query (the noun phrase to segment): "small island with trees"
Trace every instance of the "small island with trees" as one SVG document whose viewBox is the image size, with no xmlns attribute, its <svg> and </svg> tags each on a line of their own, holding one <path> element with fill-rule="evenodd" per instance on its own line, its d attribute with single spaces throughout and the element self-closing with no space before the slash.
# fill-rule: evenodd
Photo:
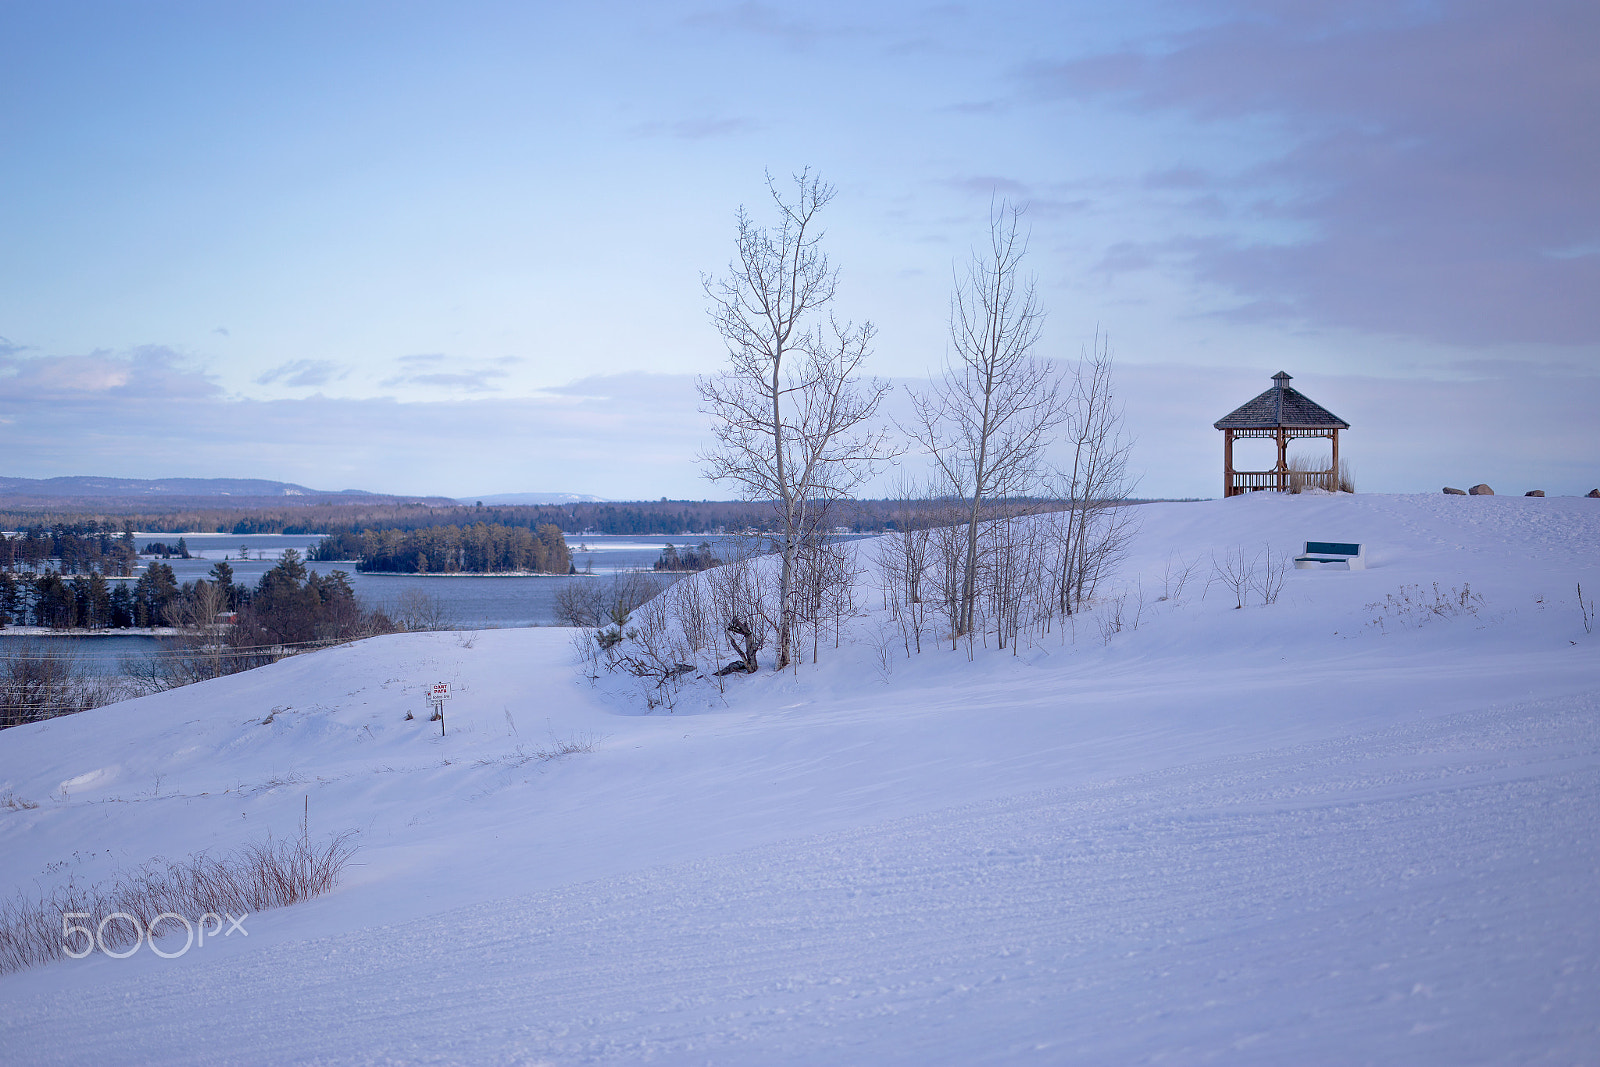
<svg viewBox="0 0 1600 1067">
<path fill-rule="evenodd" d="M 471 525 L 440 525 L 407 530 L 396 529 L 342 530 L 325 537 L 311 554 L 313 561 L 355 561 L 358 573 L 444 574 L 573 574 L 570 552 L 560 527 L 547 523 L 532 529 L 479 522 Z"/>
<path fill-rule="evenodd" d="M 721 565 L 723 561 L 715 555 L 709 542 L 702 540 L 697 547 L 680 550 L 670 543 L 665 545 L 660 556 L 653 564 L 653 569 L 658 572 L 697 572 Z"/>
</svg>

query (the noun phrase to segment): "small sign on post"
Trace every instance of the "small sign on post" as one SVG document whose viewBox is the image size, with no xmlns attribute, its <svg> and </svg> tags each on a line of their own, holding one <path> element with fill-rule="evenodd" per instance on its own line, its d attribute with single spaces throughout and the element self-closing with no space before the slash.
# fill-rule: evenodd
<svg viewBox="0 0 1600 1067">
<path fill-rule="evenodd" d="M 441 736 L 445 736 L 444 711 L 444 704 L 451 696 L 448 682 L 442 682 L 432 685 L 428 697 L 434 713 L 432 717 L 441 722 Z"/>
</svg>

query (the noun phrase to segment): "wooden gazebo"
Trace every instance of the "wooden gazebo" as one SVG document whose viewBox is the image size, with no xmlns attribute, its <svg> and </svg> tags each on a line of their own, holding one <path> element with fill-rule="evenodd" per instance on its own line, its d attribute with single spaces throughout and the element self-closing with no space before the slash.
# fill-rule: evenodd
<svg viewBox="0 0 1600 1067">
<path fill-rule="evenodd" d="M 1333 445 L 1330 473 L 1336 478 L 1339 467 L 1339 430 L 1350 428 L 1347 423 L 1289 386 L 1291 376 L 1280 370 L 1273 378 L 1274 386 L 1213 424 L 1224 433 L 1224 496 L 1229 497 L 1251 491 L 1266 490 L 1287 491 L 1290 486 L 1287 450 L 1290 440 L 1306 438 L 1329 438 Z M 1274 469 L 1262 471 L 1235 471 L 1233 463 L 1233 443 L 1239 438 L 1270 438 L 1277 442 L 1277 461 Z"/>
</svg>

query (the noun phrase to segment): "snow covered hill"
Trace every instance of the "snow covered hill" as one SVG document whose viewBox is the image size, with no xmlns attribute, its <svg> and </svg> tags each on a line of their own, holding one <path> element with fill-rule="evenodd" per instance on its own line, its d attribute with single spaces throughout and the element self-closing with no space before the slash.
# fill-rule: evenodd
<svg viewBox="0 0 1600 1067">
<path fill-rule="evenodd" d="M 1582 499 L 1258 495 L 1225 501 L 1141 506 L 1141 531 L 1121 575 L 1126 625 L 1107 639 L 1091 616 L 1019 652 L 933 650 L 879 666 L 870 616 L 817 667 L 689 687 L 673 712 L 645 713 L 623 685 L 582 679 L 562 629 L 386 636 L 142 700 L 0 733 L 0 793 L 38 806 L 0 808 L 1 889 L 32 891 L 141 863 L 297 833 L 308 800 L 312 835 L 356 828 L 362 850 L 339 890 L 312 902 L 251 916 L 246 937 L 217 938 L 179 957 L 67 960 L 0 978 L 0 1055 L 7 1063 L 991 1063 L 1467 1063 L 1600 1061 L 1600 640 L 1585 630 L 1575 588 L 1600 595 L 1600 502 Z M 1235 610 L 1232 595 L 1204 585 L 1211 554 L 1318 539 L 1363 541 L 1369 570 L 1291 573 L 1277 604 Z M 1471 589 L 1473 611 L 1444 615 L 1396 606 L 1391 594 Z M 451 683 L 445 737 L 427 719 L 424 686 Z M 1162 601 L 1163 576 L 1184 559 L 1204 562 L 1183 594 Z"/>
</svg>

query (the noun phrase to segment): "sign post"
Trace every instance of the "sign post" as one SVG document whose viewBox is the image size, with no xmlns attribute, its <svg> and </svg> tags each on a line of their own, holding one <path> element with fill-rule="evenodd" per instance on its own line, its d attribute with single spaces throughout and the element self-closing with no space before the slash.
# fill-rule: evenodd
<svg viewBox="0 0 1600 1067">
<path fill-rule="evenodd" d="M 445 736 L 444 704 L 451 696 L 449 684 L 445 682 L 433 684 L 429 693 L 429 701 L 433 708 L 434 713 L 432 717 L 441 722 L 441 736 Z"/>
</svg>

